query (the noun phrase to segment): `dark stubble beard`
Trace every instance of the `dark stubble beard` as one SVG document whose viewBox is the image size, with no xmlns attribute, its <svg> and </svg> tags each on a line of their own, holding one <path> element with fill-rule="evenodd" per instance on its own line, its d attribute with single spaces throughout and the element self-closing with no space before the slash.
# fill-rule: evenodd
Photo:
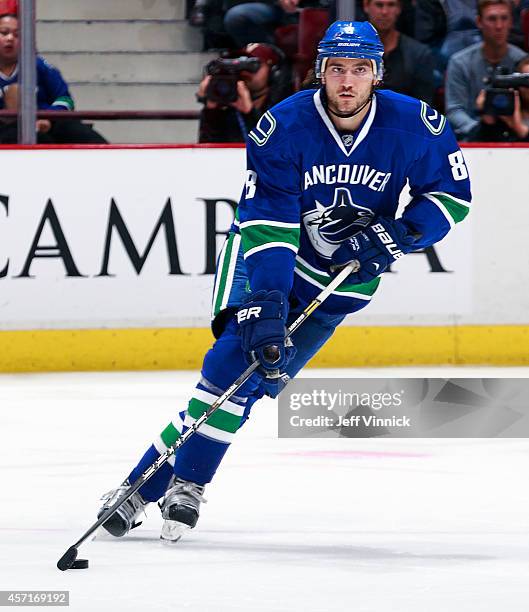
<svg viewBox="0 0 529 612">
<path fill-rule="evenodd" d="M 360 101 L 354 107 L 347 111 L 343 111 L 339 110 L 338 106 L 333 101 L 328 99 L 327 104 L 328 110 L 334 115 L 340 118 L 346 119 L 352 117 L 360 112 L 364 108 L 368 105 L 371 100 L 373 93 L 373 89 Z M 337 97 L 339 100 L 339 96 L 337 93 Z"/>
</svg>

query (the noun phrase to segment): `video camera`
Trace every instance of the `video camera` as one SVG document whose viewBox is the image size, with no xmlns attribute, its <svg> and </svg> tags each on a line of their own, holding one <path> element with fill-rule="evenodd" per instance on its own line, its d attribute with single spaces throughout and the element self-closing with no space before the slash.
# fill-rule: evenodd
<svg viewBox="0 0 529 612">
<path fill-rule="evenodd" d="M 529 87 L 529 73 L 508 73 L 502 66 L 492 70 L 490 76 L 485 79 L 485 90 L 486 94 L 483 112 L 485 114 L 496 116 L 500 115 L 507 116 L 511 116 L 514 112 L 514 89 L 518 89 L 521 87 Z"/>
<path fill-rule="evenodd" d="M 227 105 L 234 102 L 238 99 L 237 85 L 237 81 L 241 80 L 240 73 L 245 72 L 255 73 L 259 70 L 261 63 L 259 58 L 254 57 L 240 56 L 242 57 L 232 59 L 224 58 L 220 58 L 213 60 L 207 64 L 206 69 L 207 74 L 212 76 L 205 93 L 207 99 L 222 105 Z"/>
</svg>

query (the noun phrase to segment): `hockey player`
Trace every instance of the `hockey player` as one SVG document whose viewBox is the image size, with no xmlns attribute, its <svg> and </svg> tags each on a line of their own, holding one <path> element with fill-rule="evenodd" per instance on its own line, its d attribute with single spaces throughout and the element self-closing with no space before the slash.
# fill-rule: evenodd
<svg viewBox="0 0 529 612">
<path fill-rule="evenodd" d="M 319 46 L 315 71 L 322 84 L 319 89 L 299 92 L 266 112 L 249 136 L 247 147 L 247 179 L 234 224 L 219 258 L 213 296 L 212 327 L 217 340 L 205 357 L 201 374 L 186 411 L 165 428 L 121 486 L 107 494 L 100 516 L 200 415 L 204 413 L 252 360 L 259 359 L 261 366 L 230 400 L 225 402 L 161 469 L 103 525 L 115 536 L 123 536 L 135 525 L 146 504 L 162 498 L 162 539 L 177 540 L 185 529 L 195 527 L 206 484 L 211 481 L 239 427 L 244 423 L 255 401 L 265 394 L 277 396 L 286 377 L 294 377 L 329 338 L 346 315 L 366 307 L 380 284 L 382 273 L 399 257 L 438 242 L 469 212 L 470 186 L 464 158 L 444 117 L 423 102 L 389 91 L 375 90 L 383 76 L 383 47 L 374 28 L 368 23 L 338 21 L 330 26 Z M 330 281 L 334 271 L 355 259 L 361 265 L 292 336 L 294 347 L 285 342 L 285 328 Z M 408 180 L 412 198 L 401 217 L 396 219 L 399 195 Z"/>
</svg>

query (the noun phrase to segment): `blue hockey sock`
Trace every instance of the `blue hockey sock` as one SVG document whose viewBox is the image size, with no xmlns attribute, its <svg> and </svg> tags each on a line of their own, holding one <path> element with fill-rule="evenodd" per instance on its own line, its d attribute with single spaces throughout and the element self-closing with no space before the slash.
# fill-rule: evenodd
<svg viewBox="0 0 529 612">
<path fill-rule="evenodd" d="M 145 501 L 153 502 L 156 501 L 164 495 L 173 472 L 173 468 L 169 463 L 165 463 L 139 490 L 140 493 Z M 152 465 L 158 458 L 160 454 L 153 444 L 143 456 L 138 464 L 132 471 L 129 476 L 129 482 L 134 483 L 148 467 Z"/>
<path fill-rule="evenodd" d="M 132 471 L 129 476 L 129 482 L 134 483 L 145 470 L 149 467 L 171 446 L 177 441 L 181 434 L 185 412 L 181 411 L 171 423 L 169 423 L 145 453 L 137 465 Z M 173 473 L 173 468 L 175 460 L 174 455 L 138 490 L 146 501 L 156 501 L 165 494 L 169 481 Z"/>
</svg>

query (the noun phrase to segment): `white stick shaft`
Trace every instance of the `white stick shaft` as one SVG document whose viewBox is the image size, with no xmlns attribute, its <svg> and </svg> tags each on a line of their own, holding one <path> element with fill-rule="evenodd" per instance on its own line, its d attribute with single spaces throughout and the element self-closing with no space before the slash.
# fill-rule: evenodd
<svg viewBox="0 0 529 612">
<path fill-rule="evenodd" d="M 144 471 L 142 475 L 135 481 L 127 493 L 116 501 L 114 505 L 107 510 L 73 546 L 77 548 L 100 526 L 109 519 L 122 504 L 128 499 L 164 465 L 167 461 L 200 427 L 216 410 L 236 392 L 259 366 L 259 362 L 255 360 L 210 407 L 207 411 L 200 416 L 186 432 L 182 434 L 176 442 L 158 457 L 156 461 Z M 340 272 L 318 296 L 309 304 L 295 321 L 288 327 L 287 336 L 291 335 L 315 309 L 319 307 L 346 278 L 359 268 L 357 260 L 351 262 L 345 267 Z"/>
</svg>

